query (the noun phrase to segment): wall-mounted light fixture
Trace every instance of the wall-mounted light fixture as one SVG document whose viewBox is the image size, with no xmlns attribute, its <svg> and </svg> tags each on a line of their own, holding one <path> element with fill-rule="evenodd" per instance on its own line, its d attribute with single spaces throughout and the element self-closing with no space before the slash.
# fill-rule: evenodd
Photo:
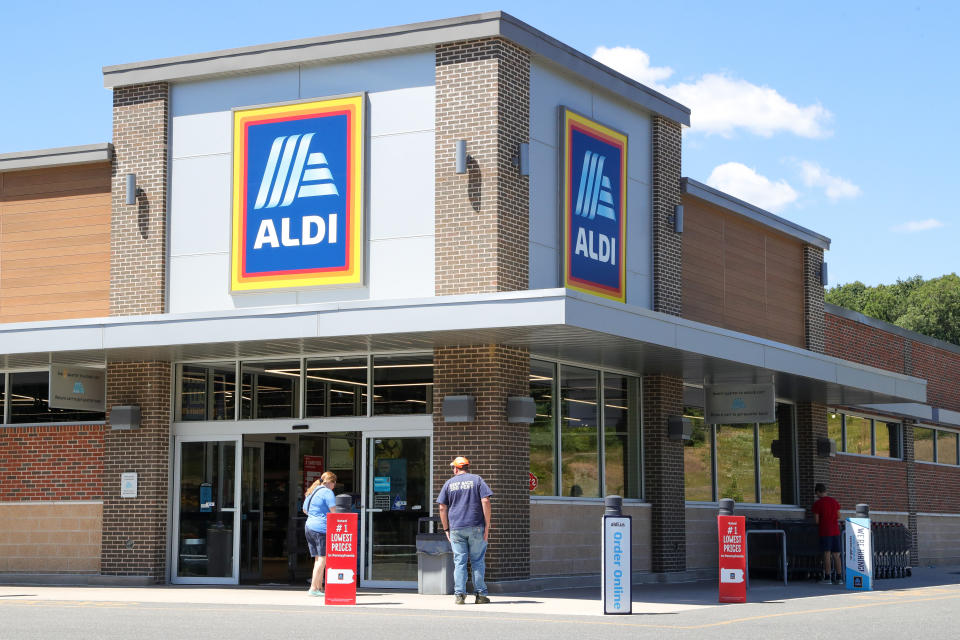
<svg viewBox="0 0 960 640">
<path fill-rule="evenodd" d="M 125 205 L 132 205 L 136 204 L 136 192 L 137 188 L 136 183 L 136 176 L 133 172 L 126 174 L 126 190 Z"/>
<path fill-rule="evenodd" d="M 672 222 L 675 233 L 683 233 L 683 226 L 684 208 L 682 204 L 676 204 L 674 210 L 672 218 Z"/>
<path fill-rule="evenodd" d="M 683 416 L 674 415 L 668 417 L 668 439 L 675 441 L 679 441 L 690 440 L 692 436 L 692 420 Z"/>
<path fill-rule="evenodd" d="M 519 143 L 517 154 L 513 156 L 512 161 L 513 165 L 518 168 L 520 175 L 529 176 L 529 143 Z"/>
<path fill-rule="evenodd" d="M 475 407 L 475 397 L 467 395 L 462 395 L 452 396 L 443 397 L 443 407 L 442 409 L 444 421 L 449 423 L 468 422 L 473 422 L 475 419 L 476 408 Z"/>
<path fill-rule="evenodd" d="M 529 396 L 516 396 L 507 398 L 507 423 L 523 423 L 530 424 L 535 421 L 536 413 L 536 405 L 534 399 Z"/>
<path fill-rule="evenodd" d="M 112 406 L 110 414 L 110 424 L 112 430 L 134 430 L 139 429 L 141 420 L 141 414 L 140 407 L 136 405 L 130 405 L 128 406 Z"/>
<path fill-rule="evenodd" d="M 455 174 L 465 174 L 467 163 L 466 140 L 457 140 L 455 148 Z"/>
<path fill-rule="evenodd" d="M 818 437 L 816 442 L 817 446 L 817 453 L 818 457 L 832 457 L 836 455 L 837 450 L 836 441 L 827 437 Z"/>
<path fill-rule="evenodd" d="M 822 262 L 820 269 L 820 277 L 821 285 L 825 287 L 828 286 L 828 266 L 826 262 Z"/>
</svg>

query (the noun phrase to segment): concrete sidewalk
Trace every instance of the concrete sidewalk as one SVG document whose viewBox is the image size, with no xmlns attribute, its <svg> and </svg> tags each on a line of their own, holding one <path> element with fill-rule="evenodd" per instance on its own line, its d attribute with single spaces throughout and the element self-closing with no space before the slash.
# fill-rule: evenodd
<svg viewBox="0 0 960 640">
<path fill-rule="evenodd" d="M 293 589 L 288 587 L 202 586 L 96 587 L 46 586 L 20 584 L 0 587 L 0 601 L 20 601 L 74 603 L 107 607 L 134 604 L 174 604 L 178 603 L 266 607 L 273 608 L 296 607 L 324 607 L 323 598 L 308 597 L 305 589 Z M 511 594 L 493 594 L 489 605 L 473 605 L 471 596 L 465 606 L 454 605 L 453 596 L 423 595 L 408 590 L 360 589 L 356 606 L 378 610 L 429 611 L 467 610 L 519 615 L 552 616 L 602 616 L 599 588 L 592 587 Z M 688 612 L 738 606 L 717 603 L 717 583 L 698 582 L 692 583 L 641 585 L 633 587 L 633 615 L 651 615 Z M 843 587 L 806 582 L 793 583 L 786 586 L 779 582 L 754 580 L 748 592 L 748 603 L 777 602 L 831 596 L 839 598 L 855 597 L 863 594 L 846 591 Z M 875 588 L 877 593 L 941 586 L 960 585 L 960 571 L 957 567 L 915 568 L 913 577 L 878 581 Z"/>
</svg>

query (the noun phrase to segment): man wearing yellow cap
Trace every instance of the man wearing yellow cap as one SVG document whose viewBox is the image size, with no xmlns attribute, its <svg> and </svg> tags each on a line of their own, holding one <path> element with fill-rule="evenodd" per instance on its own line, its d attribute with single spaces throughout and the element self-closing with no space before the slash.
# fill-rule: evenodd
<svg viewBox="0 0 960 640">
<path fill-rule="evenodd" d="M 485 568 L 484 561 L 491 521 L 491 508 L 490 497 L 492 492 L 481 476 L 469 472 L 469 460 L 461 455 L 451 462 L 454 476 L 446 481 L 437 498 L 442 526 L 453 549 L 454 559 L 455 604 L 465 604 L 468 557 L 472 567 L 472 578 L 476 595 L 475 604 L 490 603 L 484 578 Z"/>
</svg>

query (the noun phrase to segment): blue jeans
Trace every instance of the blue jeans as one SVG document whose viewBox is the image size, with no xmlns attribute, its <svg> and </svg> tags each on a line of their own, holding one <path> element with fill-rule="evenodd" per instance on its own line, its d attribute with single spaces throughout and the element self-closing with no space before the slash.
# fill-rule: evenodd
<svg viewBox="0 0 960 640">
<path fill-rule="evenodd" d="M 484 561 L 487 543 L 483 538 L 484 526 L 474 526 L 450 531 L 450 537 L 453 553 L 455 566 L 454 571 L 454 588 L 455 594 L 466 594 L 467 564 L 468 556 L 472 569 L 472 576 L 475 593 L 486 596 L 487 588 L 484 580 L 485 566 Z"/>
</svg>

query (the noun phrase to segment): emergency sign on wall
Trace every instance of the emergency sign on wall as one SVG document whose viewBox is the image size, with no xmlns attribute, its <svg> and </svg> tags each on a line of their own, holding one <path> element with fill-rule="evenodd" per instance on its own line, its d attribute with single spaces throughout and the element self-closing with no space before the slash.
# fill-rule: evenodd
<svg viewBox="0 0 960 640">
<path fill-rule="evenodd" d="M 363 192 L 365 96 L 359 95 L 325 100 L 235 110 L 233 140 L 233 226 L 231 291 L 242 291 L 326 285 L 363 285 Z"/>
<path fill-rule="evenodd" d="M 627 172 L 627 136 L 564 107 L 560 107 L 562 139 L 562 191 L 561 200 L 564 253 L 564 287 L 624 302 L 625 298 L 625 284 Z"/>
</svg>

